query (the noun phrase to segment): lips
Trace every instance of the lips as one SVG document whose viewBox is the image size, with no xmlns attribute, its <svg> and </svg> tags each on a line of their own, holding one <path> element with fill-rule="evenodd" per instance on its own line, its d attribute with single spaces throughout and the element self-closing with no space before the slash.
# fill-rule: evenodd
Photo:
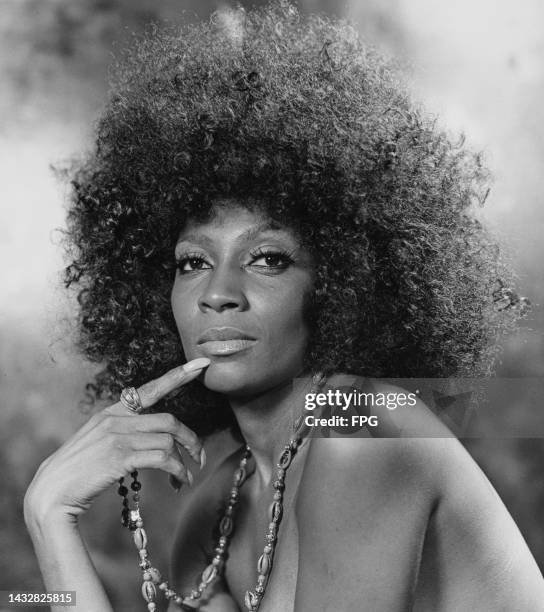
<svg viewBox="0 0 544 612">
<path fill-rule="evenodd" d="M 210 356 L 226 356 L 246 350 L 256 343 L 256 339 L 244 332 L 235 328 L 227 327 L 212 328 L 203 333 L 199 339 L 198 344 L 204 353 Z"/>
<path fill-rule="evenodd" d="M 199 345 L 207 342 L 216 341 L 243 340 L 255 340 L 255 338 L 240 330 L 230 327 L 223 327 L 219 328 L 211 328 L 204 332 L 197 342 Z"/>
</svg>

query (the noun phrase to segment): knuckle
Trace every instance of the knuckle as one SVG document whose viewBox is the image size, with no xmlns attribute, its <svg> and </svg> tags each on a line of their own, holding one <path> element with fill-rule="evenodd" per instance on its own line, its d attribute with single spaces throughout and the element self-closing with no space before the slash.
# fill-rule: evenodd
<svg viewBox="0 0 544 612">
<path fill-rule="evenodd" d="M 194 431 L 190 430 L 192 429 L 185 428 L 185 436 L 190 446 L 195 446 L 200 447 L 201 443 L 199 438 Z"/>
<path fill-rule="evenodd" d="M 179 424 L 178 420 L 170 413 L 163 413 L 163 422 L 165 430 L 171 432 L 171 433 L 175 432 L 178 428 Z"/>
<path fill-rule="evenodd" d="M 102 419 L 100 423 L 100 426 L 103 431 L 108 432 L 112 431 L 115 423 L 116 419 L 115 417 L 109 414 L 106 414 Z"/>
<path fill-rule="evenodd" d="M 102 439 L 103 443 L 110 449 L 119 450 L 123 448 L 119 435 L 111 431 L 107 431 L 104 435 Z"/>
<path fill-rule="evenodd" d="M 157 401 L 160 396 L 158 385 L 153 381 L 152 381 L 142 386 L 140 390 L 140 396 L 144 396 L 148 401 L 153 402 Z"/>
<path fill-rule="evenodd" d="M 157 451 L 157 459 L 159 463 L 164 464 L 168 462 L 170 458 L 170 453 L 163 449 L 161 449 Z"/>
<path fill-rule="evenodd" d="M 121 462 L 122 468 L 125 472 L 131 472 L 138 468 L 136 458 L 134 454 L 130 454 L 125 456 L 124 456 Z"/>
<path fill-rule="evenodd" d="M 168 434 L 164 434 L 163 438 L 162 439 L 163 450 L 165 450 L 171 453 L 175 450 L 176 446 L 175 445 L 175 441 L 172 435 Z"/>
</svg>

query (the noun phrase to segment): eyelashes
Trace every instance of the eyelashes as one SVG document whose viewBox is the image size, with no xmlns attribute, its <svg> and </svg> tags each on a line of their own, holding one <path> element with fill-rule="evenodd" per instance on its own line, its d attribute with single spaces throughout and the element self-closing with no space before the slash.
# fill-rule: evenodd
<svg viewBox="0 0 544 612">
<path fill-rule="evenodd" d="M 261 247 L 250 253 L 252 260 L 254 266 L 255 262 L 261 259 L 268 261 L 269 265 L 265 266 L 258 266 L 261 267 L 266 267 L 284 269 L 294 263 L 293 253 L 282 249 Z M 276 263 L 269 263 L 274 262 Z"/>
<path fill-rule="evenodd" d="M 210 268 L 211 266 L 203 256 L 201 253 L 196 252 L 194 253 L 188 253 L 182 254 L 176 258 L 176 266 L 181 274 L 186 274 L 191 272 L 200 270 Z M 188 265 L 191 269 L 186 269 Z"/>
<path fill-rule="evenodd" d="M 276 272 L 284 270 L 294 263 L 293 252 L 277 248 L 260 247 L 250 252 L 250 262 L 243 267 L 261 268 L 265 271 Z M 188 274 L 206 269 L 211 269 L 212 265 L 202 253 L 198 252 L 187 252 L 179 255 L 176 259 L 176 266 L 180 274 Z M 261 259 L 265 263 L 258 263 Z"/>
</svg>

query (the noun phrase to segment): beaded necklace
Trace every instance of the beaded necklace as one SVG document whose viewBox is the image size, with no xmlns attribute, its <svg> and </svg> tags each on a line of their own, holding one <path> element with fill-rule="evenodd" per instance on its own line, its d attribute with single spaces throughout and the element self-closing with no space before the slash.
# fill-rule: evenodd
<svg viewBox="0 0 544 612">
<path fill-rule="evenodd" d="M 234 472 L 233 483 L 224 513 L 219 523 L 219 536 L 212 561 L 202 572 L 198 586 L 188 594 L 182 595 L 171 589 L 168 581 L 162 579 L 160 572 L 151 565 L 147 548 L 148 540 L 140 510 L 140 496 L 141 484 L 138 480 L 138 471 L 131 472 L 132 482 L 130 486 L 133 492 L 134 509 L 129 509 L 128 490 L 124 483 L 124 477 L 120 477 L 118 492 L 123 498 L 122 524 L 130 530 L 140 558 L 139 566 L 142 571 L 142 585 L 141 590 L 149 612 L 157 612 L 157 588 L 164 593 L 167 600 L 175 602 L 183 611 L 193 611 L 198 608 L 187 603 L 197 602 L 210 584 L 224 573 L 230 536 L 234 527 L 234 509 L 239 499 L 239 489 L 248 477 L 246 467 L 251 454 L 250 446 L 245 445 L 238 468 Z M 277 473 L 273 485 L 274 493 L 269 512 L 270 521 L 265 538 L 265 546 L 257 564 L 257 581 L 253 591 L 246 591 L 244 601 L 247 612 L 257 612 L 263 598 L 270 575 L 276 546 L 279 526 L 283 515 L 283 500 L 286 473 L 303 440 L 306 430 L 304 426 L 304 417 L 302 413 L 293 424 L 294 435 L 284 448 L 277 464 Z M 319 373 L 313 376 L 311 392 L 315 392 L 325 383 L 325 377 Z"/>
</svg>

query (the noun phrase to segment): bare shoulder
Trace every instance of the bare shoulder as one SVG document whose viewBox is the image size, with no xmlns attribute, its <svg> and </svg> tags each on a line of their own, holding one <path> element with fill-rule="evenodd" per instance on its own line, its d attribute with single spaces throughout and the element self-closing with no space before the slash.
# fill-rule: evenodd
<svg viewBox="0 0 544 612">
<path fill-rule="evenodd" d="M 463 446 L 425 404 L 418 399 L 409 409 L 388 411 L 379 431 L 362 438 L 341 437 L 311 440 L 297 507 L 299 515 L 301 551 L 300 558 L 309 559 L 301 568 L 298 596 L 300 602 L 310 603 L 318 575 L 324 584 L 334 571 L 355 581 L 362 570 L 373 576 L 373 581 L 361 585 L 350 605 L 356 606 L 358 596 L 375 601 L 375 610 L 401 610 L 413 603 L 415 612 L 446 612 L 473 609 L 483 612 L 501 610 L 544 610 L 544 580 L 516 525 L 485 475 Z M 401 394 L 401 388 L 379 382 L 373 391 Z M 319 552 L 315 546 L 315 532 L 320 532 Z M 338 594 L 335 581 L 330 581 L 330 592 Z"/>
<path fill-rule="evenodd" d="M 299 530 L 299 556 L 300 562 L 295 609 L 333 609 L 344 610 L 359 609 L 361 600 L 367 601 L 374 612 L 391 612 L 409 609 L 413 600 L 426 530 L 441 493 L 439 458 L 442 451 L 434 440 L 394 437 L 385 432 L 384 437 L 348 437 L 314 438 L 310 440 L 296 507 Z M 420 406 L 421 418 L 433 420 L 425 406 Z M 401 423 L 393 422 L 390 427 L 398 429 Z"/>
</svg>

